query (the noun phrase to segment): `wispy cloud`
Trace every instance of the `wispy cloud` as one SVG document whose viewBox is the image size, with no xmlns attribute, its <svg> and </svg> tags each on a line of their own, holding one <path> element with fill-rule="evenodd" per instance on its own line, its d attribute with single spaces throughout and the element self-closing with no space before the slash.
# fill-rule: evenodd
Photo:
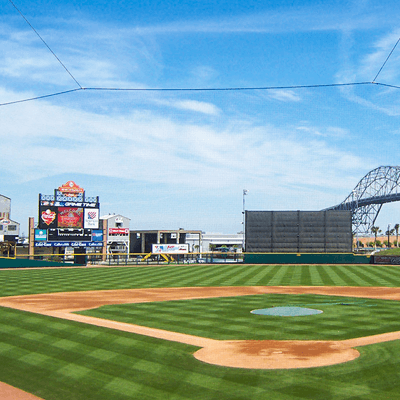
<svg viewBox="0 0 400 400">
<path fill-rule="evenodd" d="M 208 115 L 215 116 L 220 114 L 221 110 L 213 104 L 206 102 L 188 99 L 184 100 L 178 100 L 174 99 L 166 100 L 152 98 L 155 105 L 156 104 L 183 110 L 191 111 Z"/>
<path fill-rule="evenodd" d="M 338 31 L 375 28 L 382 25 L 384 20 L 387 25 L 396 24 L 397 20 L 394 14 L 388 14 L 384 8 L 374 4 L 343 7 L 340 2 L 334 4 L 330 2 L 325 4 L 314 4 L 287 8 L 283 6 L 274 9 L 264 10 L 260 9 L 256 12 L 231 16 L 220 16 L 214 19 L 212 18 L 199 20 L 193 19 L 189 21 L 176 21 L 169 23 L 150 26 L 136 26 L 134 31 L 143 35 L 154 34 L 204 33 L 273 33 L 296 32 Z"/>
<path fill-rule="evenodd" d="M 7 137 L 8 150 L 3 159 L 3 165 L 9 165 L 21 180 L 37 179 L 56 173 L 82 173 L 132 179 L 138 178 L 150 182 L 173 182 L 177 184 L 208 188 L 229 186 L 247 179 L 251 183 L 258 186 L 285 184 L 291 185 L 297 182 L 305 182 L 310 185 L 333 187 L 340 186 L 326 170 L 325 166 L 330 165 L 333 170 L 364 165 L 362 160 L 346 151 L 334 148 L 323 141 L 305 141 L 281 128 L 264 126 L 234 125 L 226 125 L 225 129 L 208 124 L 186 123 L 152 111 L 136 111 L 122 116 L 102 115 L 52 105 L 43 101 L 22 105 L 17 108 L 0 109 L 2 124 L 1 138 Z M 18 163 L 14 162 L 14 154 L 18 154 Z M 194 102 L 196 108 L 205 106 Z M 17 117 L 23 113 L 24 119 Z"/>
<path fill-rule="evenodd" d="M 296 92 L 293 90 L 285 90 L 281 89 L 283 90 L 272 90 L 268 91 L 268 94 L 270 98 L 284 102 L 297 102 L 301 100 L 301 97 L 298 92 Z"/>
</svg>

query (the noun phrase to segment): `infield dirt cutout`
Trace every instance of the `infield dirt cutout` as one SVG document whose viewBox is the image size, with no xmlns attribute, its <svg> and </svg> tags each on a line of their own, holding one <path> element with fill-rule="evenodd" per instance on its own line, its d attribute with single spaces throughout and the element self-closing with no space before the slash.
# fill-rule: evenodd
<svg viewBox="0 0 400 400">
<path fill-rule="evenodd" d="M 304 368 L 326 366 L 354 360 L 359 354 L 355 347 L 400 339 L 400 331 L 359 338 L 338 341 L 254 340 L 217 340 L 158 329 L 75 314 L 73 312 L 96 308 L 104 305 L 179 300 L 238 296 L 275 293 L 284 294 L 311 294 L 394 300 L 400 300 L 400 288 L 374 287 L 318 287 L 256 286 L 254 287 L 200 287 L 178 288 L 157 288 L 72 292 L 16 296 L 0 298 L 1 306 L 84 323 L 187 344 L 200 347 L 194 354 L 195 358 L 207 363 L 229 367 L 257 369 L 281 369 Z"/>
</svg>

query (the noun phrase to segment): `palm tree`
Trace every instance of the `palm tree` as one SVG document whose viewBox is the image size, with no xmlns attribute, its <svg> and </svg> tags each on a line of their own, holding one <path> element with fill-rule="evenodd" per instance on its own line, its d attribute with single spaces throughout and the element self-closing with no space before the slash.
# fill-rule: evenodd
<svg viewBox="0 0 400 400">
<path fill-rule="evenodd" d="M 393 234 L 395 230 L 393 229 L 389 229 L 385 232 L 385 236 L 386 234 L 388 239 L 387 242 L 387 247 L 390 248 L 391 246 L 390 240 L 390 236 L 393 235 Z"/>
<path fill-rule="evenodd" d="M 394 229 L 396 232 L 396 247 L 399 247 L 398 242 L 399 230 L 400 226 L 398 223 L 394 225 Z"/>
<path fill-rule="evenodd" d="M 371 231 L 374 235 L 375 238 L 374 243 L 374 247 L 376 251 L 376 247 L 377 237 L 378 233 L 381 233 L 381 231 L 379 227 L 377 226 L 373 226 L 371 229 Z"/>
</svg>

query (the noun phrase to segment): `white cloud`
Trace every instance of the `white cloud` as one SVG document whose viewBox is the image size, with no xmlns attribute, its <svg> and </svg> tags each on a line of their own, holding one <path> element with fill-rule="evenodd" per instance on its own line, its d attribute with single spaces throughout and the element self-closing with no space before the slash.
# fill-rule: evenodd
<svg viewBox="0 0 400 400">
<path fill-rule="evenodd" d="M 301 101 L 301 97 L 298 92 L 296 92 L 293 90 L 287 90 L 281 89 L 283 90 L 269 90 L 268 93 L 271 98 L 284 102 L 296 102 Z"/>
<path fill-rule="evenodd" d="M 305 122 L 306 123 L 302 123 L 295 128 L 298 132 L 315 136 L 337 138 L 341 138 L 349 135 L 349 130 L 339 127 L 327 126 L 323 126 L 319 127 L 313 126 Z"/>
<path fill-rule="evenodd" d="M 191 111 L 208 115 L 213 116 L 219 115 L 221 111 L 218 107 L 210 103 L 201 101 L 187 99 L 185 100 L 177 100 L 173 99 L 167 100 L 157 99 L 153 98 L 152 102 L 157 105 L 161 105 L 178 109 L 183 110 Z"/>
</svg>

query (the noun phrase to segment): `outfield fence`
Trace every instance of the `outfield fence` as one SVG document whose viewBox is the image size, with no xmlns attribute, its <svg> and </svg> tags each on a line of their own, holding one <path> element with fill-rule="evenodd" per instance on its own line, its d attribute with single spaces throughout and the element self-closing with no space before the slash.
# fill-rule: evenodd
<svg viewBox="0 0 400 400">
<path fill-rule="evenodd" d="M 97 252 L 98 253 L 70 254 L 65 254 L 43 253 L 33 255 L 23 254 L 18 254 L 0 258 L 2 260 L 13 259 L 23 261 L 34 261 L 36 262 L 87 265 L 149 265 L 178 264 L 203 263 L 207 264 L 218 263 L 243 263 L 243 253 L 231 252 L 210 252 L 177 254 L 129 253 L 111 253 L 105 254 Z"/>
</svg>

